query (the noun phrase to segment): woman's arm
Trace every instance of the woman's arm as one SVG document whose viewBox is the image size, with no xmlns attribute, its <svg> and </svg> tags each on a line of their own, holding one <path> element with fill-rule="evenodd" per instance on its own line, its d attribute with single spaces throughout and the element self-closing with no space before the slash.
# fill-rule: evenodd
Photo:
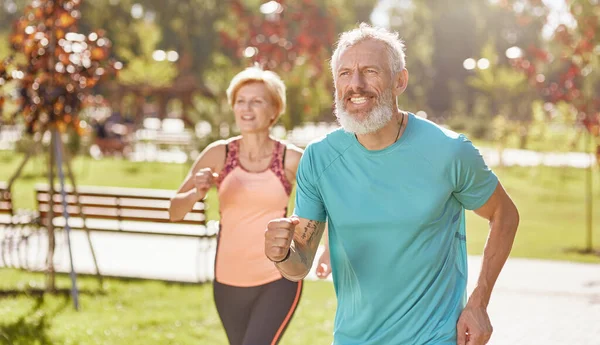
<svg viewBox="0 0 600 345">
<path fill-rule="evenodd" d="M 177 191 L 177 194 L 170 199 L 169 215 L 171 221 L 177 221 L 183 219 L 187 213 L 191 210 L 196 202 L 204 198 L 217 176 L 216 171 L 220 171 L 224 165 L 226 141 L 217 141 L 206 147 L 196 160 L 185 179 Z"/>
<path fill-rule="evenodd" d="M 294 184 L 296 179 L 296 175 L 299 163 L 303 153 L 303 150 L 291 144 L 287 144 L 286 157 L 285 156 L 284 168 L 287 180 Z"/>
</svg>

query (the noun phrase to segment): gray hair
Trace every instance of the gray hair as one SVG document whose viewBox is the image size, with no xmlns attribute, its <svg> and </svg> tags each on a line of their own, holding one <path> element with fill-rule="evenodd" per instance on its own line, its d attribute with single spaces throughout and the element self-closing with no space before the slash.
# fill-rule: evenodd
<svg viewBox="0 0 600 345">
<path fill-rule="evenodd" d="M 390 70 L 393 75 L 405 69 L 405 55 L 404 50 L 405 46 L 403 42 L 399 37 L 398 32 L 392 32 L 384 28 L 376 27 L 371 26 L 365 23 L 361 23 L 359 27 L 341 34 L 334 52 L 331 59 L 330 64 L 334 80 L 336 79 L 336 73 L 338 61 L 341 55 L 344 51 L 360 42 L 369 39 L 377 40 L 385 44 L 387 49 L 388 55 L 390 62 Z"/>
</svg>

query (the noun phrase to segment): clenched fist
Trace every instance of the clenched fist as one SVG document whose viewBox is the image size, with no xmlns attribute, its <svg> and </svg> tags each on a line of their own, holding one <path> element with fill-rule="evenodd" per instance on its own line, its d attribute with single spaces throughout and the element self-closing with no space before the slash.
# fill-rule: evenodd
<svg viewBox="0 0 600 345">
<path fill-rule="evenodd" d="M 294 217 L 290 218 L 282 218 L 270 221 L 268 224 L 265 234 L 265 254 L 271 261 L 278 262 L 283 261 L 286 257 L 290 249 L 291 242 L 293 238 L 295 227 L 299 222 L 299 218 Z"/>
<path fill-rule="evenodd" d="M 215 182 L 215 180 L 219 175 L 211 170 L 211 168 L 203 168 L 196 173 L 194 177 L 194 185 L 198 193 L 206 193 L 212 186 Z"/>
</svg>

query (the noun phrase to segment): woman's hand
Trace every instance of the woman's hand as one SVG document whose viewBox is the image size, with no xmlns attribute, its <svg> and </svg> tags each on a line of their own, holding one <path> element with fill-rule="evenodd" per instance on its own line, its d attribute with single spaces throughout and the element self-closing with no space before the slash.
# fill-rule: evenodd
<svg viewBox="0 0 600 345">
<path fill-rule="evenodd" d="M 321 255 L 318 261 L 318 264 L 316 270 L 316 274 L 318 278 L 322 279 L 326 279 L 329 275 L 331 272 L 330 256 L 328 248 L 326 248 L 324 252 Z"/>
<path fill-rule="evenodd" d="M 203 168 L 196 173 L 194 177 L 194 185 L 196 189 L 198 194 L 205 195 L 208 190 L 215 184 L 215 180 L 217 179 L 219 175 L 213 172 L 211 168 Z"/>
</svg>

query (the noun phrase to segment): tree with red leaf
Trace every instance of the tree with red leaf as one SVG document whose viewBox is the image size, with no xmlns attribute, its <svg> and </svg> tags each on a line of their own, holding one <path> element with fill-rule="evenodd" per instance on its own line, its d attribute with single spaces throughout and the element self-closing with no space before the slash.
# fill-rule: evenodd
<svg viewBox="0 0 600 345">
<path fill-rule="evenodd" d="M 119 62 L 109 60 L 110 41 L 105 37 L 103 31 L 93 32 L 86 36 L 77 32 L 77 23 L 80 17 L 80 0 L 36 0 L 26 8 L 25 14 L 14 23 L 10 43 L 15 55 L 0 64 L 0 85 L 15 80 L 20 90 L 19 111 L 13 115 L 23 117 L 28 133 L 44 131 L 54 126 L 64 128 L 71 126 L 80 131 L 78 114 L 85 98 L 99 82 L 120 68 Z"/>
<path fill-rule="evenodd" d="M 63 160 L 64 151 L 60 134 L 71 128 L 78 134 L 81 129 L 78 114 L 86 99 L 100 82 L 121 68 L 120 63 L 110 59 L 111 41 L 106 38 L 103 31 L 91 32 L 87 36 L 78 32 L 78 22 L 81 16 L 80 8 L 81 0 L 33 0 L 24 13 L 14 24 L 10 42 L 14 55 L 0 64 L 0 85 L 10 82 L 17 83 L 19 109 L 13 116 L 14 120 L 23 120 L 28 134 L 51 132 L 51 141 L 49 149 L 49 217 L 40 221 L 48 232 L 49 245 L 47 260 L 48 279 L 46 288 L 51 291 L 55 290 L 54 254 L 55 236 L 53 220 L 55 209 L 54 196 L 57 192 L 54 187 L 55 168 L 59 179 L 62 191 L 64 191 L 64 182 L 62 164 L 66 163 L 68 175 L 75 189 L 75 182 L 68 160 Z M 19 175 L 30 156 L 31 150 L 8 183 L 8 191 Z M 78 308 L 76 282 L 72 262 L 71 269 L 73 284 L 73 296 L 76 309 Z M 0 115 L 5 96 L 0 96 Z M 63 196 L 62 210 L 66 209 Z M 68 218 L 68 212 L 62 211 L 64 216 Z M 68 234 L 69 229 L 68 222 L 65 228 Z"/>
<path fill-rule="evenodd" d="M 331 18 L 331 8 L 318 4 L 313 0 L 291 1 L 270 1 L 261 5 L 260 9 L 245 6 L 241 0 L 232 0 L 230 9 L 234 15 L 232 21 L 236 25 L 232 28 L 223 29 L 220 33 L 221 42 L 224 53 L 239 66 L 233 69 L 240 69 L 246 66 L 256 64 L 280 74 L 286 83 L 288 90 L 288 117 L 283 119 L 285 126 L 291 128 L 299 124 L 308 117 L 316 118 L 323 109 L 327 109 L 330 102 L 325 101 L 320 94 L 331 94 L 331 84 L 326 62 L 330 56 L 331 48 L 335 41 L 335 23 Z"/>
<path fill-rule="evenodd" d="M 233 33 L 223 31 L 220 33 L 225 47 L 231 56 L 239 59 L 250 58 L 250 63 L 256 62 L 265 68 L 285 73 L 290 72 L 299 59 L 307 58 L 313 69 L 308 77 L 314 78 L 323 72 L 323 60 L 329 58 L 328 54 L 335 39 L 335 27 L 326 8 L 318 6 L 314 0 L 292 1 L 271 1 L 262 5 L 260 9 L 263 15 L 244 7 L 240 0 L 233 0 L 231 6 L 238 24 Z"/>
<path fill-rule="evenodd" d="M 600 75 L 592 71 L 600 69 L 600 12 L 592 0 L 565 0 L 573 21 L 572 25 L 561 24 L 555 30 L 547 48 L 535 46 L 528 47 L 522 56 L 512 60 L 514 67 L 525 74 L 533 87 L 537 89 L 544 100 L 553 104 L 564 103 L 571 105 L 573 112 L 577 114 L 578 124 L 588 132 L 589 138 L 595 140 L 595 147 L 596 161 L 600 167 L 600 91 Z M 586 199 L 587 217 L 587 229 L 586 248 L 582 251 L 588 253 L 593 252 L 593 227 L 592 212 L 593 208 L 592 165 L 590 164 L 587 175 Z M 531 5 L 541 5 L 541 0 L 529 0 L 525 2 Z M 510 9 L 515 0 L 503 0 Z"/>
<path fill-rule="evenodd" d="M 512 60 L 513 67 L 523 72 L 529 80 L 531 85 L 537 89 L 544 100 L 555 104 L 565 102 L 572 105 L 580 124 L 596 139 L 596 155 L 600 164 L 600 92 L 600 78 L 591 72 L 600 67 L 600 11 L 588 0 L 574 0 L 568 2 L 569 11 L 575 22 L 572 26 L 561 24 L 556 28 L 548 47 L 530 46 L 525 49 L 522 56 Z M 530 3 L 539 3 L 539 0 L 529 0 Z M 513 1 L 506 0 L 507 4 L 511 5 Z"/>
<path fill-rule="evenodd" d="M 332 96 L 333 86 L 328 68 L 328 63 L 338 32 L 355 23 L 355 13 L 351 13 L 357 5 L 343 4 L 339 2 L 335 5 L 325 1 L 313 0 L 290 1 L 282 0 L 272 0 L 253 7 L 248 5 L 248 1 L 232 0 L 229 5 L 233 15 L 227 25 L 223 25 L 219 33 L 223 52 L 235 64 L 233 70 L 256 64 L 280 74 L 288 88 L 288 116 L 282 119 L 288 130 L 306 120 L 322 119 L 332 115 Z M 363 13 L 366 7 L 371 11 L 376 1 L 371 0 L 361 3 L 358 13 Z"/>
</svg>

